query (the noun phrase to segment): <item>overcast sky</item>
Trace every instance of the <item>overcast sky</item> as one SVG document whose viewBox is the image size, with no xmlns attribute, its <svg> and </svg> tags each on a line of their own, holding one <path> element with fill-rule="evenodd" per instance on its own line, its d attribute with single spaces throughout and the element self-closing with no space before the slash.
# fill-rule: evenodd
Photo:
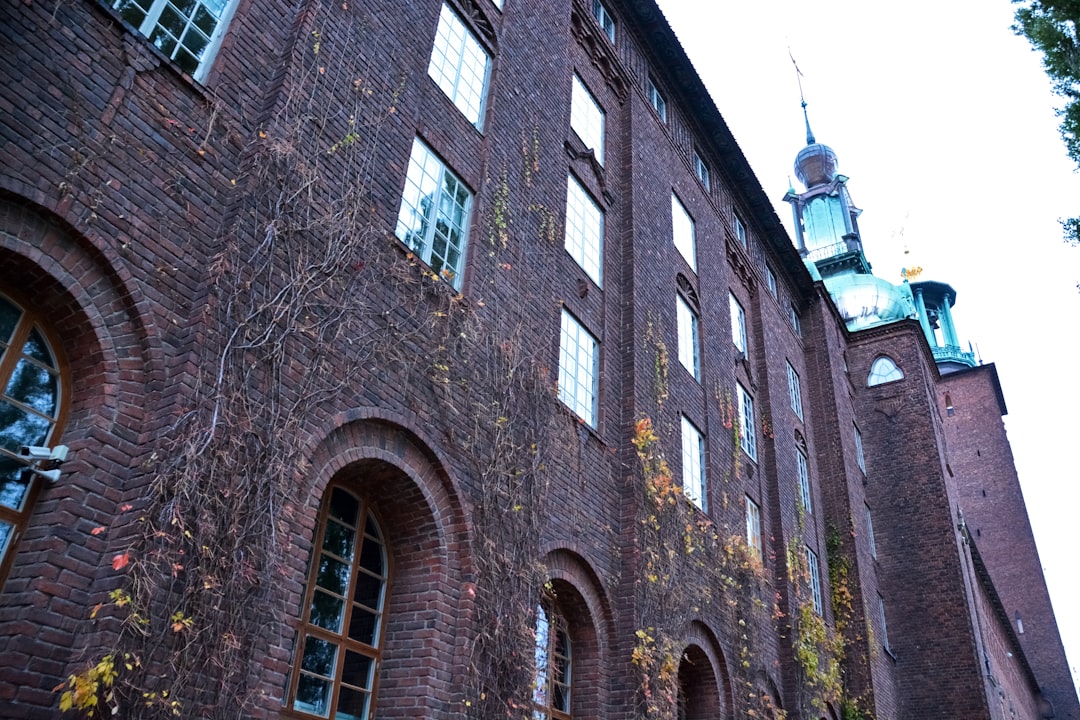
<svg viewBox="0 0 1080 720">
<path fill-rule="evenodd" d="M 996 363 L 1009 412 L 1005 420 L 1058 621 L 1075 680 L 1080 662 L 1080 562 L 1080 488 L 1076 413 L 1080 407 L 1080 385 L 1075 368 L 1080 342 L 1080 249 L 1065 246 L 1057 218 L 1080 215 L 1080 177 L 1065 154 L 1049 82 L 1027 40 L 1011 33 L 1013 7 L 1008 0 L 914 0 L 904 3 L 870 3 L 853 0 L 702 3 L 698 0 L 658 0 L 788 230 L 792 232 L 790 207 L 783 201 L 795 155 L 806 144 L 798 87 L 788 48 L 798 61 L 815 138 L 836 150 L 855 205 L 864 211 L 859 221 L 864 247 L 876 275 L 898 282 L 902 266 L 923 266 L 923 280 L 947 281 L 958 291 L 954 317 L 963 346 L 972 341 L 983 361 Z"/>
</svg>

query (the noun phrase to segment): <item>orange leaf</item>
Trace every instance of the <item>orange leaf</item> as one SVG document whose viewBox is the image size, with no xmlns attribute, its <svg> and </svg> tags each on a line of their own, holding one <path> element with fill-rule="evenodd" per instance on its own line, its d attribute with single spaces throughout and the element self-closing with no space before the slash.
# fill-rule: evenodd
<svg viewBox="0 0 1080 720">
<path fill-rule="evenodd" d="M 121 512 L 125 512 L 130 510 L 134 507 L 130 504 L 124 504 L 119 507 Z"/>
<path fill-rule="evenodd" d="M 112 559 L 112 566 L 114 570 L 121 570 L 130 562 L 130 554 L 126 550 L 124 553 L 118 554 Z"/>
<path fill-rule="evenodd" d="M 95 536 L 100 534 L 106 530 L 107 529 L 103 526 L 99 526 L 91 530 L 91 534 Z"/>
<path fill-rule="evenodd" d="M 90 619 L 94 619 L 99 611 L 102 609 L 103 605 L 102 603 L 99 603 L 94 606 L 90 615 Z"/>
</svg>

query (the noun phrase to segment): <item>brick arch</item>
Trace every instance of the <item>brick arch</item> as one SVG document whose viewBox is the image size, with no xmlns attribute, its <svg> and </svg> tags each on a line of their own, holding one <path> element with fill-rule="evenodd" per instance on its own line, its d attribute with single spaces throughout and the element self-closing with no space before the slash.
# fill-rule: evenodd
<svg viewBox="0 0 1080 720">
<path fill-rule="evenodd" d="M 542 561 L 547 570 L 556 605 L 567 621 L 574 650 L 574 690 L 572 694 L 572 716 L 595 717 L 601 708 L 607 707 L 611 679 L 607 671 L 613 664 L 614 626 L 609 602 L 598 576 L 586 559 L 571 550 L 560 548 L 549 551 Z"/>
<path fill-rule="evenodd" d="M 688 718 L 701 717 L 730 719 L 734 717 L 733 692 L 728 664 L 721 645 L 715 633 L 702 621 L 691 621 L 683 634 L 685 644 L 681 658 L 679 671 L 681 684 L 686 680 L 692 680 L 702 696 L 697 701 L 697 714 L 689 713 Z M 684 662 L 687 666 L 684 677 Z"/>
<path fill-rule="evenodd" d="M 295 625 L 304 611 L 300 605 L 322 499 L 331 483 L 344 485 L 368 501 L 379 520 L 386 539 L 392 570 L 387 606 L 386 627 L 375 708 L 379 718 L 442 717 L 446 711 L 443 699 L 457 695 L 462 684 L 468 622 L 472 615 L 470 540 L 464 513 L 454 485 L 435 453 L 410 429 L 377 416 L 377 411 L 346 413 L 366 418 L 343 423 L 327 433 L 313 453 L 311 486 L 299 494 L 297 544 L 300 551 L 290 561 L 291 589 L 286 607 Z M 282 638 L 292 657 L 293 638 Z"/>
</svg>

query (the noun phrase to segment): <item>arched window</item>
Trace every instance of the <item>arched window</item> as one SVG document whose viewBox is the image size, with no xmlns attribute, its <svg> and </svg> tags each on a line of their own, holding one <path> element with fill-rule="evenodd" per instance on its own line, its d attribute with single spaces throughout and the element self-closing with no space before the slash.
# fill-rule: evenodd
<svg viewBox="0 0 1080 720">
<path fill-rule="evenodd" d="M 534 682 L 533 701 L 535 708 L 533 716 L 536 720 L 547 718 L 566 720 L 571 717 L 571 697 L 572 661 L 571 644 L 566 621 L 556 608 L 541 604 L 537 609 L 535 660 L 536 673 Z"/>
<path fill-rule="evenodd" d="M 686 649 L 679 664 L 678 675 L 677 716 L 680 720 L 703 720 L 722 716 L 722 708 L 712 664 L 703 649 L 695 644 Z"/>
<path fill-rule="evenodd" d="M 882 356 L 876 359 L 873 364 L 868 378 L 867 385 L 872 386 L 883 384 L 899 380 L 904 378 L 904 374 L 900 368 L 890 358 Z"/>
<path fill-rule="evenodd" d="M 383 632 L 385 603 L 389 580 L 389 564 L 385 540 L 375 517 L 365 501 L 341 486 L 333 486 L 321 514 L 311 572 L 305 597 L 305 611 L 297 642 L 289 707 L 306 715 L 353 720 L 372 718 Z"/>
<path fill-rule="evenodd" d="M 28 470 L 26 464 L 18 459 L 20 446 L 51 446 L 57 443 L 64 418 L 66 389 L 56 353 L 50 344 L 45 330 L 33 314 L 6 296 L 0 294 L 0 584 L 10 564 L 14 545 L 25 528 L 39 484 L 43 481 Z"/>
</svg>

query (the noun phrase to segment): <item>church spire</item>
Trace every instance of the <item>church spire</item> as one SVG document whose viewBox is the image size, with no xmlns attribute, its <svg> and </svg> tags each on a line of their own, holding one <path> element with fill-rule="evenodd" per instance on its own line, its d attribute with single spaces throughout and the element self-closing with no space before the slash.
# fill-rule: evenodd
<svg viewBox="0 0 1080 720">
<path fill-rule="evenodd" d="M 806 141 L 807 145 L 812 145 L 816 143 L 816 140 L 811 129 L 808 117 L 807 108 L 807 104 L 801 82 L 803 75 L 797 64 L 789 47 L 789 56 L 793 64 L 796 73 L 800 96 L 801 107 L 803 111 L 806 130 Z"/>
</svg>

